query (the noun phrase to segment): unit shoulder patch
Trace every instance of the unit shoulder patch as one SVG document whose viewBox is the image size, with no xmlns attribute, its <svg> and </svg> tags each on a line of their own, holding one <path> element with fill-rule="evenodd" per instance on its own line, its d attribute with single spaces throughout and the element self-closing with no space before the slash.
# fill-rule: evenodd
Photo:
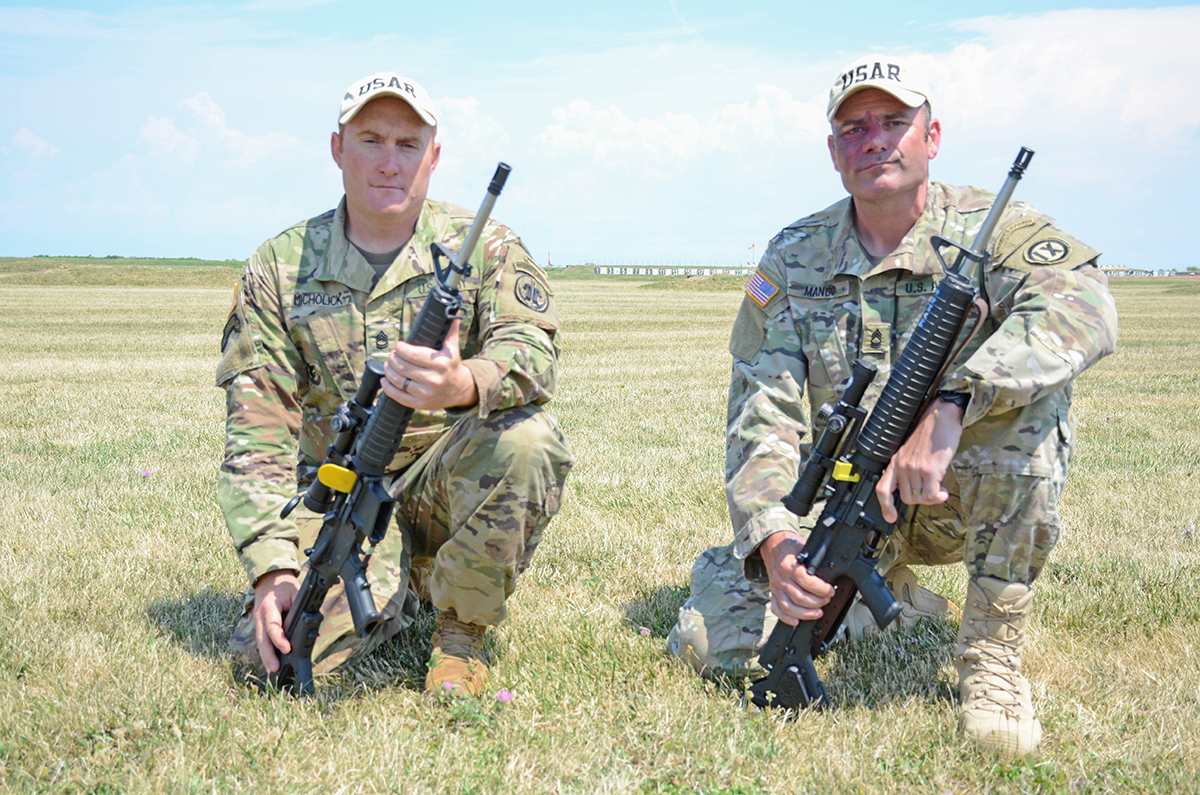
<svg viewBox="0 0 1200 795">
<path fill-rule="evenodd" d="M 1039 241 L 1026 248 L 1023 254 L 1025 261 L 1035 265 L 1051 265 L 1065 261 L 1071 253 L 1071 246 L 1067 241 L 1061 238 L 1048 238 Z"/>
<path fill-rule="evenodd" d="M 544 313 L 549 307 L 550 294 L 547 287 L 543 281 L 526 272 L 520 272 L 517 278 L 514 287 L 515 296 L 520 303 L 538 313 Z"/>
<path fill-rule="evenodd" d="M 1022 219 L 1003 231 L 994 252 L 994 265 L 1020 270 L 1049 266 L 1071 269 L 1082 265 L 1099 256 L 1100 252 L 1075 239 L 1058 228 L 1045 217 Z"/>
<path fill-rule="evenodd" d="M 528 276 L 537 282 L 547 294 L 553 295 L 553 290 L 545 273 L 537 266 L 523 259 L 515 263 L 514 267 L 518 274 Z"/>
</svg>

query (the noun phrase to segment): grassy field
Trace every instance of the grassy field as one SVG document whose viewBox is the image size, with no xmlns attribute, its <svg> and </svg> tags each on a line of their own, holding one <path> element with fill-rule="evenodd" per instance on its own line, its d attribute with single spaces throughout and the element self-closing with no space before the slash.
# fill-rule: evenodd
<svg viewBox="0 0 1200 795">
<path fill-rule="evenodd" d="M 0 260 L 0 361 L 0 668 L 0 791 L 91 792 L 811 793 L 1200 792 L 1200 491 L 1192 485 L 1200 465 L 1200 280 L 1115 281 L 1121 324 L 1120 350 L 1077 382 L 1077 454 L 1063 506 L 1063 540 L 1039 583 L 1026 666 L 1047 736 L 1037 757 L 1007 762 L 970 748 L 955 736 L 951 651 L 955 627 L 937 624 L 837 648 L 818 663 L 838 708 L 791 722 L 747 713 L 737 695 L 697 679 L 662 649 L 697 553 L 729 538 L 722 486 L 727 334 L 740 297 L 736 286 L 554 276 L 567 336 L 556 412 L 578 455 L 565 503 L 513 599 L 509 620 L 492 633 L 493 686 L 515 696 L 447 707 L 428 702 L 420 691 L 431 617 L 347 674 L 322 680 L 309 703 L 256 693 L 224 651 L 245 584 L 215 503 L 213 484 L 223 441 L 223 396 L 211 383 L 234 266 L 142 265 L 163 275 L 163 282 L 138 283 L 93 260 L 36 270 L 39 260 Z M 958 599 L 965 584 L 960 566 L 919 572 L 929 586 Z"/>
<path fill-rule="evenodd" d="M 0 286 L 125 287 L 231 287 L 245 262 L 236 261 L 215 261 L 192 259 L 132 258 L 106 257 L 38 257 L 27 258 L 0 257 Z"/>
</svg>

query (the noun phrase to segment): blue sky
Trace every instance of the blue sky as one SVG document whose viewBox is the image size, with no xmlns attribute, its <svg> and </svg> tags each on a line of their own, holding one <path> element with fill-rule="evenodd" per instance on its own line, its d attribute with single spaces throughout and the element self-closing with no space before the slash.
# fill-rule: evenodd
<svg viewBox="0 0 1200 795">
<path fill-rule="evenodd" d="M 515 169 L 493 214 L 514 228 L 540 262 L 634 261 L 745 262 L 781 227 L 842 197 L 843 191 L 826 152 L 824 108 L 829 86 L 841 67 L 865 52 L 902 54 L 927 73 L 943 130 L 943 149 L 931 167 L 935 179 L 996 189 L 1021 144 L 1038 152 L 1017 196 L 1055 217 L 1066 230 L 1105 252 L 1104 262 L 1150 267 L 1197 265 L 1182 235 L 1199 214 L 1200 6 L 1009 2 L 999 17 L 993 4 L 962 2 L 939 12 L 891 2 L 825 3 L 632 2 L 372 3 L 317 0 L 251 0 L 234 4 L 86 3 L 8 4 L 0 12 L 0 255 L 79 254 L 244 259 L 263 239 L 337 204 L 342 186 L 327 146 L 343 90 L 363 75 L 390 69 L 419 81 L 441 106 L 443 157 L 429 195 L 475 208 L 498 159 Z"/>
</svg>

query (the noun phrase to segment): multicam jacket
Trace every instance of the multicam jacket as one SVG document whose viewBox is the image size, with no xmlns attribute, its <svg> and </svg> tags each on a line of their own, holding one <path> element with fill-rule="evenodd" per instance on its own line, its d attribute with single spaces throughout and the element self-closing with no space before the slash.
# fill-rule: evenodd
<svg viewBox="0 0 1200 795">
<path fill-rule="evenodd" d="M 373 288 L 375 271 L 345 236 L 345 199 L 336 209 L 295 226 L 261 246 L 247 261 L 223 334 L 216 383 L 227 390 L 226 449 L 218 480 L 218 497 L 230 534 L 251 582 L 275 569 L 298 569 L 295 523 L 278 518 L 284 503 L 312 480 L 333 437 L 330 421 L 338 406 L 353 397 L 367 358 L 386 359 L 397 341 L 406 339 L 435 278 L 430 248 L 436 241 L 458 250 L 475 215 L 451 204 L 426 200 L 412 238 Z M 460 353 L 476 382 L 480 402 L 470 410 L 484 417 L 497 409 L 550 401 L 555 385 L 559 348 L 558 321 L 550 285 L 519 239 L 504 226 L 490 221 L 470 260 L 472 275 L 459 284 L 465 305 L 460 334 Z M 400 472 L 428 449 L 455 421 L 454 411 L 416 412 L 388 471 Z"/>
<path fill-rule="evenodd" d="M 929 240 L 934 233 L 969 245 L 982 224 L 995 196 L 978 190 L 930 183 L 925 210 L 898 248 L 875 266 L 861 246 L 854 229 L 850 197 L 789 226 L 773 239 L 749 283 L 731 337 L 733 365 L 729 398 L 726 472 L 728 501 L 735 533 L 735 554 L 742 560 L 754 555 L 763 539 L 788 528 L 805 536 L 818 511 L 802 522 L 781 505 L 808 454 L 807 434 L 819 435 L 824 426 L 815 409 L 835 400 L 849 380 L 852 360 L 862 356 L 880 369 L 861 405 L 870 410 L 944 273 Z M 952 364 L 938 389 L 969 393 L 962 439 L 953 465 L 963 474 L 1000 473 L 1051 476 L 1062 461 L 1060 450 L 1070 443 L 1071 380 L 1115 348 L 1118 321 L 1105 277 L 1096 264 L 1099 252 L 1065 234 L 1047 217 L 1018 201 L 1007 208 L 989 246 L 990 256 L 982 292 L 991 310 L 977 335 Z"/>
</svg>

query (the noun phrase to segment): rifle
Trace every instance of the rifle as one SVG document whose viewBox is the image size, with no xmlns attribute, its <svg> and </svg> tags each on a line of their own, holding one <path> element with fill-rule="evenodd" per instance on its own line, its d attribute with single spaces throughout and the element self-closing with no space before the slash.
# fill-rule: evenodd
<svg viewBox="0 0 1200 795">
<path fill-rule="evenodd" d="M 822 654 L 846 616 L 856 592 L 860 593 L 880 629 L 886 628 L 903 609 L 875 567 L 883 546 L 896 527 L 883 519 L 875 488 L 893 456 L 906 440 L 953 357 L 950 352 L 978 300 L 974 284 L 962 271 L 968 260 L 977 264 L 979 285 L 983 284 L 989 239 L 1034 153 L 1023 146 L 970 249 L 936 234 L 930 239 L 945 273 L 870 415 L 859 404 L 878 368 L 859 358 L 853 362 L 850 382 L 834 406 L 823 405 L 817 415 L 827 423 L 784 506 L 799 517 L 807 517 L 817 499 L 825 499 L 825 506 L 798 558 L 809 573 L 835 586 L 835 592 L 819 619 L 800 621 L 795 628 L 779 621 L 758 656 L 768 675 L 751 684 L 751 702 L 760 707 L 829 707 L 829 697 L 812 660 Z M 959 250 L 953 266 L 948 266 L 941 249 L 951 247 Z M 985 304 L 979 308 L 981 322 L 987 309 Z"/>
<path fill-rule="evenodd" d="M 382 395 L 375 401 L 385 374 L 382 362 L 368 361 L 353 400 L 339 407 L 331 422 L 337 434 L 313 483 L 305 493 L 290 500 L 280 514 L 285 519 L 302 500 L 307 509 L 325 515 L 314 546 L 306 551 L 308 572 L 283 624 L 291 651 L 280 654 L 280 669 L 267 678 L 271 686 L 307 697 L 313 694 L 312 654 L 323 617 L 320 611 L 329 589 L 342 579 L 356 633 L 364 638 L 386 620 L 377 609 L 366 576 L 371 555 L 386 533 L 395 503 L 383 484 L 386 467 L 392 461 L 415 410 Z M 509 166 L 500 162 L 461 249 L 455 254 L 439 242 L 431 245 L 436 280 L 406 342 L 436 350 L 442 347 L 462 306 L 458 283 L 471 275 L 470 258 L 509 173 Z M 450 265 L 444 270 L 440 262 L 444 257 Z"/>
</svg>

